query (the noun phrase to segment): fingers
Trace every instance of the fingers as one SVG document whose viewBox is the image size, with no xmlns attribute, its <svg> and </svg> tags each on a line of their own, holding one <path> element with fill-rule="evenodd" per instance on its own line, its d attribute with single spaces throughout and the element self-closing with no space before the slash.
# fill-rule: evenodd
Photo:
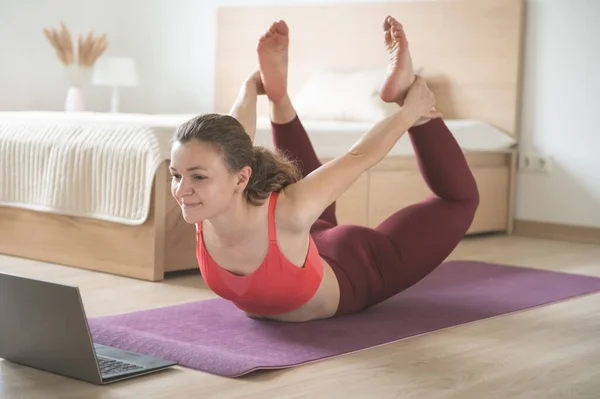
<svg viewBox="0 0 600 399">
<path fill-rule="evenodd" d="M 414 80 L 413 84 L 427 85 L 426 82 L 426 81 L 421 75 L 415 74 L 415 82 Z"/>
<path fill-rule="evenodd" d="M 420 75 L 416 74 L 415 77 L 413 84 L 417 88 L 424 91 L 434 97 L 434 101 L 436 99 L 435 98 L 434 94 L 428 86 L 426 80 Z"/>
<path fill-rule="evenodd" d="M 427 116 L 432 119 L 439 118 L 443 117 L 443 114 L 435 109 L 435 107 L 429 111 L 429 112 Z"/>
<path fill-rule="evenodd" d="M 428 86 L 426 80 L 420 75 L 416 74 L 415 79 L 409 90 L 409 91 L 405 100 L 405 104 L 409 104 L 414 107 L 424 118 L 437 118 L 442 117 L 442 113 L 435 109 L 436 103 L 436 97 L 432 90 Z"/>
<path fill-rule="evenodd" d="M 415 80 L 412 85 L 417 85 L 421 87 L 418 87 L 424 90 L 432 96 L 435 103 L 435 95 L 432 90 L 428 87 L 426 80 L 421 76 L 419 75 L 415 75 Z"/>
</svg>

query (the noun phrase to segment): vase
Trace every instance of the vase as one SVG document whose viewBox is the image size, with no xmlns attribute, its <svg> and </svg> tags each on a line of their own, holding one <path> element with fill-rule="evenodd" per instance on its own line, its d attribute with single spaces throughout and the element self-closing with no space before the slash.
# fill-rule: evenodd
<svg viewBox="0 0 600 399">
<path fill-rule="evenodd" d="M 65 112 L 84 112 L 86 107 L 83 87 L 88 81 L 91 73 L 90 68 L 73 64 L 67 67 L 67 78 L 69 82 L 69 87 L 65 101 Z"/>
<path fill-rule="evenodd" d="M 82 88 L 78 86 L 71 86 L 68 90 L 65 102 L 65 112 L 81 112 L 85 111 L 85 100 Z"/>
</svg>

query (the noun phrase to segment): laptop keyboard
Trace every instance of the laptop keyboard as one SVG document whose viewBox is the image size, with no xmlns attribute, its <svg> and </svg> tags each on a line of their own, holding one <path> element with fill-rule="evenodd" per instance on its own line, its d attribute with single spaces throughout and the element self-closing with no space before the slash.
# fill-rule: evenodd
<svg viewBox="0 0 600 399">
<path fill-rule="evenodd" d="M 134 364 L 122 361 L 101 356 L 97 356 L 98 360 L 99 367 L 102 375 L 109 375 L 126 372 L 130 372 L 144 369 L 144 367 Z"/>
</svg>

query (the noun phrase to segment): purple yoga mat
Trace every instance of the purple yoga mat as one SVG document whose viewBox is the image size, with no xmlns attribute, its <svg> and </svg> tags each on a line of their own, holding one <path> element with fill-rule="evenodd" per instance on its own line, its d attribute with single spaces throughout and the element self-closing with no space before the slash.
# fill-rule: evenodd
<svg viewBox="0 0 600 399">
<path fill-rule="evenodd" d="M 568 298 L 600 291 L 600 278 L 471 261 L 449 261 L 440 266 L 431 274 L 413 287 L 359 314 L 302 323 L 287 323 L 254 320 L 246 316 L 230 303 L 219 298 L 113 316 L 90 318 L 90 325 L 94 342 L 152 355 L 179 362 L 183 366 L 227 377 L 237 377 L 258 369 L 284 368 L 343 354 L 458 325 L 558 301 Z"/>
</svg>

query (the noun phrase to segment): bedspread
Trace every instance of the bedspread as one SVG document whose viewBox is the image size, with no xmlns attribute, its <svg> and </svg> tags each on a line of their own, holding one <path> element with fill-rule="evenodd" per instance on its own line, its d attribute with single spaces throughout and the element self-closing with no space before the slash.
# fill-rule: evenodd
<svg viewBox="0 0 600 399">
<path fill-rule="evenodd" d="M 158 166 L 169 158 L 169 143 L 176 125 L 183 119 L 169 120 L 151 120 L 129 116 L 115 116 L 95 114 L 73 116 L 62 113 L 34 113 L 16 114 L 0 113 L 0 205 L 81 217 L 86 217 L 136 226 L 145 222 L 149 213 L 152 186 Z"/>
</svg>

